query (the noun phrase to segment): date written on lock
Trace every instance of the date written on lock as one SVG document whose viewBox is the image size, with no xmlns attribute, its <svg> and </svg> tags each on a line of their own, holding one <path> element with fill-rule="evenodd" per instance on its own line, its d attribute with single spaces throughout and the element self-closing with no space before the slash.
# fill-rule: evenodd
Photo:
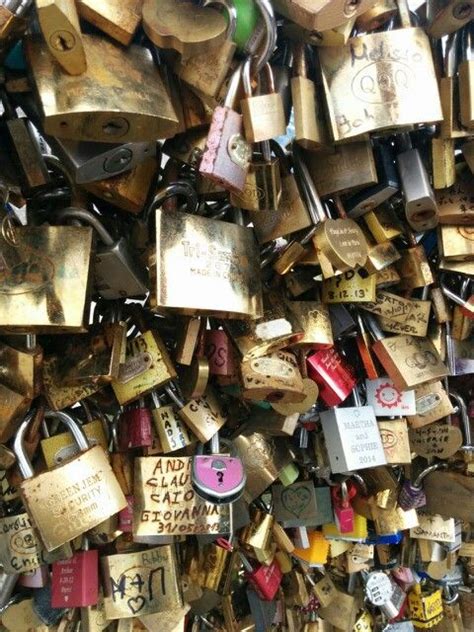
<svg viewBox="0 0 474 632">
<path fill-rule="evenodd" d="M 191 467 L 192 457 L 175 458 L 171 457 L 144 457 L 135 459 L 135 472 L 136 494 L 134 509 L 134 536 L 169 535 L 226 533 L 230 530 L 229 513 L 229 506 L 214 504 L 203 500 L 193 490 L 191 478 Z"/>
</svg>

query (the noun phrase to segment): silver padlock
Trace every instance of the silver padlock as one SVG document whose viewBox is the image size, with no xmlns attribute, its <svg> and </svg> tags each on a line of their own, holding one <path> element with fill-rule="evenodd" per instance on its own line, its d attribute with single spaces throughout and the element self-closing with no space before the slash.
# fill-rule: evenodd
<svg viewBox="0 0 474 632">
<path fill-rule="evenodd" d="M 141 263 L 133 252 L 126 238 L 122 236 L 116 241 L 102 224 L 98 215 L 84 209 L 69 207 L 58 212 L 57 216 L 59 220 L 75 219 L 86 223 L 94 228 L 102 244 L 97 249 L 94 264 L 95 281 L 98 293 L 105 299 L 110 300 L 122 298 L 143 297 L 148 293 L 148 277 L 146 269 Z"/>
<path fill-rule="evenodd" d="M 417 231 L 430 230 L 437 226 L 439 212 L 434 192 L 431 186 L 428 174 L 418 149 L 413 148 L 409 134 L 400 135 L 404 148 L 397 156 L 397 163 L 404 197 L 406 218 L 413 230 Z"/>
</svg>

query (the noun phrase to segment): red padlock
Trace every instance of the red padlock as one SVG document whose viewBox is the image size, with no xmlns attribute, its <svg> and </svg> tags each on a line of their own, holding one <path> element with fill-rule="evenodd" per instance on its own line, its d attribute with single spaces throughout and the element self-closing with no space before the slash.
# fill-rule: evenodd
<svg viewBox="0 0 474 632">
<path fill-rule="evenodd" d="M 76 552 L 70 559 L 53 562 L 52 571 L 51 604 L 53 608 L 68 608 L 92 606 L 98 604 L 99 594 L 98 565 L 98 550 L 87 550 L 87 543 L 83 550 Z"/>
<path fill-rule="evenodd" d="M 204 353 L 208 360 L 209 364 L 209 371 L 211 375 L 230 376 L 234 374 L 236 369 L 234 359 L 234 354 L 231 341 L 229 337 L 225 331 L 221 329 L 211 329 L 205 331 L 204 338 Z"/>
<path fill-rule="evenodd" d="M 357 493 L 356 487 L 349 481 L 345 481 L 339 486 L 335 486 L 331 488 L 331 493 L 336 524 L 340 533 L 351 533 L 354 529 L 354 521 L 355 513 L 350 503 L 350 501 Z"/>
<path fill-rule="evenodd" d="M 130 495 L 126 495 L 127 505 L 124 509 L 119 512 L 118 517 L 118 530 L 123 532 L 128 533 L 132 532 L 133 528 L 133 514 L 134 500 L 134 496 Z"/>
<path fill-rule="evenodd" d="M 140 398 L 139 402 L 124 410 L 120 418 L 118 438 L 119 450 L 123 451 L 136 448 L 150 447 L 153 442 L 152 430 L 153 420 L 152 414 L 149 408 L 145 407 L 144 399 Z"/>
<path fill-rule="evenodd" d="M 319 390 L 319 398 L 329 407 L 336 406 L 345 401 L 352 391 L 356 383 L 356 379 L 354 375 L 351 367 L 334 347 L 327 349 L 322 349 L 310 355 L 307 359 L 308 376 L 317 383 Z"/>
<path fill-rule="evenodd" d="M 269 566 L 259 564 L 255 569 L 240 551 L 239 554 L 246 571 L 245 575 L 248 581 L 253 587 L 261 599 L 267 601 L 273 601 L 281 583 L 283 574 L 279 565 L 275 558 Z"/>
</svg>

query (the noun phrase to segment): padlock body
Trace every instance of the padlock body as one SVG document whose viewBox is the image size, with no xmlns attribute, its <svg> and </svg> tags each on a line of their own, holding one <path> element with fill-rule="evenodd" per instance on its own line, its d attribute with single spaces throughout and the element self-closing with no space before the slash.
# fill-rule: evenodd
<svg viewBox="0 0 474 632">
<path fill-rule="evenodd" d="M 220 454 L 214 454 L 210 455 L 197 455 L 193 458 L 192 469 L 192 480 L 193 486 L 197 493 L 206 499 L 218 503 L 232 502 L 238 498 L 242 492 L 246 481 L 246 477 L 242 462 L 239 458 L 229 456 Z"/>
<path fill-rule="evenodd" d="M 249 145 L 242 135 L 242 116 L 230 108 L 218 106 L 214 111 L 205 149 L 202 157 L 199 169 L 200 174 L 226 189 L 232 191 L 241 192 L 245 186 L 246 176 L 250 164 L 251 150 Z"/>
<path fill-rule="evenodd" d="M 96 526 L 125 507 L 127 503 L 122 491 L 114 475 L 104 450 L 99 446 L 95 446 L 67 463 L 51 471 L 41 473 L 33 478 L 23 481 L 20 487 L 24 503 L 41 536 L 46 549 L 51 551 Z"/>
<path fill-rule="evenodd" d="M 258 96 L 252 96 L 241 100 L 240 104 L 243 118 L 245 137 L 249 143 L 256 143 L 286 134 L 286 123 L 282 99 L 280 94 L 276 93 L 271 93 Z"/>
<path fill-rule="evenodd" d="M 403 484 L 398 499 L 398 506 L 405 511 L 422 507 L 426 504 L 426 496 L 422 487 L 416 487 L 412 485 L 411 481 L 407 480 Z"/>
<path fill-rule="evenodd" d="M 52 608 L 62 608 L 83 607 L 97 604 L 99 595 L 98 572 L 98 549 L 76 552 L 71 559 L 52 563 L 52 581 L 51 602 Z"/>
<path fill-rule="evenodd" d="M 353 531 L 354 527 L 354 509 L 350 506 L 346 507 L 338 506 L 336 505 L 334 509 L 335 521 L 338 528 L 341 533 L 349 533 Z"/>
<path fill-rule="evenodd" d="M 252 585 L 262 600 L 269 601 L 273 600 L 281 583 L 282 577 L 282 572 L 277 561 L 275 559 L 270 566 L 262 566 L 250 573 L 246 574 L 247 579 Z"/>
<path fill-rule="evenodd" d="M 119 449 L 124 450 L 143 447 L 147 447 L 151 446 L 153 442 L 152 433 L 152 429 L 153 419 L 151 411 L 147 408 L 138 407 L 125 410 L 120 419 Z"/>
<path fill-rule="evenodd" d="M 232 192 L 230 200 L 233 205 L 246 210 L 253 211 L 273 211 L 277 209 L 279 205 L 282 191 L 281 184 L 281 176 L 279 166 L 279 162 L 276 157 L 267 162 L 261 159 L 253 159 L 246 175 L 245 184 L 241 192 Z"/>
<path fill-rule="evenodd" d="M 320 390 L 318 395 L 326 405 L 330 407 L 339 405 L 348 397 L 355 385 L 356 381 L 350 366 L 344 360 L 334 347 L 320 350 L 309 356 L 307 360 L 308 376 L 316 382 Z"/>
</svg>

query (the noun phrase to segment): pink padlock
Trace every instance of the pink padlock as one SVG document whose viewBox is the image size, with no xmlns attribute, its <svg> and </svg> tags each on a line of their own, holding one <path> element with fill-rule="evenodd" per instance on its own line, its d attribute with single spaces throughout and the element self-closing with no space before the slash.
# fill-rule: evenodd
<svg viewBox="0 0 474 632">
<path fill-rule="evenodd" d="M 18 585 L 29 588 L 41 588 L 47 585 L 49 581 L 49 570 L 48 565 L 41 565 L 41 566 L 29 572 L 20 574 L 18 580 Z"/>
<path fill-rule="evenodd" d="M 211 439 L 211 454 L 204 455 L 202 443 L 198 448 L 198 453 L 193 457 L 192 466 L 192 484 L 195 491 L 200 497 L 213 503 L 220 504 L 235 502 L 243 493 L 246 480 L 246 476 L 242 461 L 239 457 L 220 453 L 219 437 L 217 432 Z"/>
<path fill-rule="evenodd" d="M 332 487 L 331 491 L 335 520 L 338 530 L 342 533 L 351 533 L 354 529 L 354 523 L 355 513 L 349 501 L 355 496 L 357 491 L 355 487 L 352 483 L 344 481 L 340 486 Z"/>
<path fill-rule="evenodd" d="M 251 149 L 243 135 L 243 126 L 242 115 L 233 109 L 237 96 L 242 74 L 242 64 L 240 64 L 230 79 L 228 90 L 223 107 L 217 106 L 214 111 L 205 147 L 199 169 L 200 174 L 226 189 L 236 192 L 242 192 L 245 185 L 247 172 L 249 168 L 251 155 Z"/>
</svg>

